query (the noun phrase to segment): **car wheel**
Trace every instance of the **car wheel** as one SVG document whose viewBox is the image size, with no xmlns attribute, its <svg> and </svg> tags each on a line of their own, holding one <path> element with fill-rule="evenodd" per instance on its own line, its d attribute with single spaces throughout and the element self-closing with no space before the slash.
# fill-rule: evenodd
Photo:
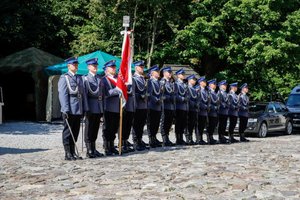
<svg viewBox="0 0 300 200">
<path fill-rule="evenodd" d="M 267 124 L 264 122 L 263 122 L 260 127 L 258 133 L 258 137 L 262 138 L 266 137 L 268 130 Z"/>
<path fill-rule="evenodd" d="M 291 135 L 293 131 L 293 126 L 291 122 L 292 121 L 288 121 L 286 127 L 286 131 L 285 131 L 287 135 Z"/>
</svg>

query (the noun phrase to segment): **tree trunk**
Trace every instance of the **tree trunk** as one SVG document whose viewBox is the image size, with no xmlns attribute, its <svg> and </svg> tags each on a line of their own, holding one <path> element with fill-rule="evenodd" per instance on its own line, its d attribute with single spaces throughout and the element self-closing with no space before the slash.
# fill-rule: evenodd
<svg viewBox="0 0 300 200">
<path fill-rule="evenodd" d="M 157 26 L 157 14 L 155 11 L 154 14 L 152 24 L 152 32 L 151 45 L 150 49 L 149 54 L 147 65 L 148 69 L 151 65 L 151 61 L 154 49 L 155 41 Z"/>
<path fill-rule="evenodd" d="M 132 29 L 133 31 L 131 34 L 131 41 L 132 53 L 131 51 L 132 55 L 132 59 L 134 56 L 134 41 L 135 39 L 134 34 L 134 30 L 136 25 L 137 17 L 137 11 L 138 5 L 137 0 L 135 6 L 134 10 L 133 23 Z"/>
</svg>

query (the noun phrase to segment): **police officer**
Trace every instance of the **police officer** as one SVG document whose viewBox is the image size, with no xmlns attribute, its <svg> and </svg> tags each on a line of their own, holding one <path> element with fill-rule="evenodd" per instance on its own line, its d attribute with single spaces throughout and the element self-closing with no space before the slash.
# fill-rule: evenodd
<svg viewBox="0 0 300 200">
<path fill-rule="evenodd" d="M 148 111 L 149 137 L 149 144 L 151 148 L 161 147 L 162 143 L 158 140 L 156 136 L 159 128 L 160 121 L 162 110 L 162 102 L 163 102 L 160 83 L 158 79 L 159 77 L 159 69 L 158 65 L 155 65 L 149 69 L 150 77 L 148 81 L 147 95 L 148 97 L 148 107 L 149 111 Z"/>
<path fill-rule="evenodd" d="M 96 150 L 96 144 L 95 144 L 98 134 L 100 123 L 100 119 L 103 115 L 103 106 L 101 90 L 100 86 L 101 78 L 97 73 L 98 67 L 98 58 L 93 58 L 86 61 L 86 63 L 88 66 L 89 73 L 83 77 L 84 89 L 84 94 L 86 97 L 89 109 L 85 114 L 85 123 L 84 138 L 87 150 L 86 157 L 91 158 L 101 157 L 104 155 Z"/>
<path fill-rule="evenodd" d="M 187 122 L 188 102 L 187 86 L 184 82 L 185 76 L 185 71 L 182 69 L 179 70 L 174 73 L 177 75 L 177 79 L 175 83 L 175 87 L 176 105 L 176 120 L 175 124 L 176 144 L 178 145 L 186 145 L 186 143 L 183 139 L 183 134 L 187 126 Z"/>
<path fill-rule="evenodd" d="M 248 90 L 248 85 L 249 84 L 245 83 L 239 88 L 241 89 L 241 93 L 239 99 L 239 104 L 238 102 L 239 108 L 239 113 L 238 113 L 240 121 L 239 132 L 240 138 L 240 142 L 249 142 L 249 140 L 245 138 L 245 136 L 244 131 L 246 130 L 248 121 L 249 113 L 249 97 L 247 96 Z"/>
<path fill-rule="evenodd" d="M 213 145 L 217 143 L 217 141 L 213 138 L 213 134 L 218 123 L 218 113 L 217 115 L 218 109 L 219 99 L 215 91 L 216 89 L 216 79 L 214 79 L 207 81 L 207 82 L 209 86 L 208 93 L 208 128 L 207 126 L 208 141 L 207 139 L 208 144 Z"/>
<path fill-rule="evenodd" d="M 225 136 L 226 129 L 227 125 L 228 115 L 228 107 L 229 109 L 228 102 L 228 95 L 226 91 L 227 87 L 227 81 L 225 80 L 221 80 L 223 81 L 220 81 L 218 85 L 219 85 L 218 98 L 219 96 L 219 108 L 218 112 L 219 124 L 218 128 L 219 142 L 221 144 L 225 144 L 229 143 L 228 139 Z"/>
<path fill-rule="evenodd" d="M 76 143 L 79 134 L 80 122 L 81 118 L 85 111 L 88 111 L 88 106 L 85 98 L 83 84 L 82 77 L 76 74 L 78 67 L 78 61 L 76 57 L 73 57 L 66 60 L 68 68 L 68 72 L 62 75 L 61 76 L 58 83 L 59 100 L 60 102 L 62 115 L 64 122 L 64 127 L 62 137 L 65 153 L 65 160 L 70 160 L 83 159 L 75 153 L 75 144 L 73 140 L 73 136 Z"/>
<path fill-rule="evenodd" d="M 228 95 L 229 111 L 228 110 L 229 122 L 229 139 L 230 143 L 235 143 L 239 141 L 235 139 L 233 135 L 234 134 L 234 130 L 236 126 L 237 122 L 238 114 L 238 97 L 236 93 L 237 89 L 238 83 L 233 83 L 231 84 L 230 85 L 230 91 Z"/>
<path fill-rule="evenodd" d="M 197 81 L 199 85 L 198 98 L 199 105 L 198 118 L 198 134 L 199 134 L 198 138 L 199 138 L 197 142 L 199 145 L 203 145 L 207 144 L 203 139 L 203 135 L 205 127 L 206 127 L 208 114 L 208 98 L 209 100 L 207 89 L 206 91 L 206 87 L 207 85 L 205 76 L 201 77 Z M 207 141 L 209 141 L 209 135 L 207 135 Z"/>
<path fill-rule="evenodd" d="M 163 78 L 160 80 L 160 84 L 162 88 L 163 102 L 163 113 L 161 123 L 161 133 L 163 140 L 163 146 L 174 146 L 174 143 L 171 142 L 169 138 L 169 134 L 172 123 L 174 118 L 175 106 L 174 85 L 174 84 L 171 80 L 172 75 L 172 71 L 171 67 L 168 66 L 161 69 L 161 70 L 163 74 Z"/>
<path fill-rule="evenodd" d="M 101 83 L 103 97 L 104 113 L 103 138 L 104 141 L 105 155 L 109 156 L 112 155 L 117 155 L 118 153 L 117 149 L 115 149 L 114 142 L 116 135 L 114 135 L 118 132 L 120 115 L 119 116 L 120 110 L 120 102 L 121 92 L 116 88 L 117 80 L 115 76 L 116 74 L 116 64 L 114 59 L 105 63 L 104 66 L 105 76 L 102 78 Z"/>
<path fill-rule="evenodd" d="M 187 92 L 188 98 L 188 119 L 186 137 L 186 141 L 187 145 L 193 145 L 195 144 L 193 140 L 193 133 L 195 128 L 197 117 L 198 98 L 198 94 L 195 88 L 194 87 L 196 83 L 196 78 L 194 74 L 192 74 L 186 78 L 188 82 L 188 88 Z"/>
<path fill-rule="evenodd" d="M 146 149 L 146 144 L 142 139 L 147 117 L 147 98 L 146 94 L 147 92 L 146 83 L 144 76 L 144 61 L 140 60 L 142 61 L 137 61 L 132 64 L 135 66 L 135 72 L 133 76 L 133 91 L 135 94 L 136 109 L 135 109 L 133 125 L 133 138 L 134 146 L 135 150 L 140 151 L 142 151 Z"/>
<path fill-rule="evenodd" d="M 136 105 L 135 100 L 135 96 L 134 87 L 131 86 L 133 85 L 128 85 L 127 88 L 127 92 L 128 98 L 126 102 L 125 108 L 123 112 L 122 132 L 122 153 L 127 153 L 135 151 L 132 149 L 128 141 L 130 135 L 133 122 L 134 114 Z"/>
</svg>

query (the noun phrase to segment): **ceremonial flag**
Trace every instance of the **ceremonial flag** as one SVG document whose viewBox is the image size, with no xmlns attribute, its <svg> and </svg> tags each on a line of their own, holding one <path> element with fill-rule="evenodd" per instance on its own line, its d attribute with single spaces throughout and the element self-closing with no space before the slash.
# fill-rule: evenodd
<svg viewBox="0 0 300 200">
<path fill-rule="evenodd" d="M 122 49 L 122 54 L 121 63 L 118 75 L 117 84 L 117 86 L 116 86 L 122 93 L 122 100 L 123 106 L 125 105 L 128 98 L 127 91 L 127 85 L 131 85 L 132 83 L 131 62 L 132 64 L 131 53 L 130 36 L 130 32 L 125 31 L 124 33 L 124 37 Z"/>
</svg>

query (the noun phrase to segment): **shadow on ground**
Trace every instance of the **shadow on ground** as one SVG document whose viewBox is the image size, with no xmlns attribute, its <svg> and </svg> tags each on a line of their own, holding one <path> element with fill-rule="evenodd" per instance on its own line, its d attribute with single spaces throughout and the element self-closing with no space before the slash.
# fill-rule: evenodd
<svg viewBox="0 0 300 200">
<path fill-rule="evenodd" d="M 43 151 L 47 151 L 49 149 L 39 149 L 41 148 L 33 149 L 24 149 L 16 148 L 4 147 L 0 147 L 0 155 L 9 154 L 16 154 L 31 153 Z"/>
</svg>

